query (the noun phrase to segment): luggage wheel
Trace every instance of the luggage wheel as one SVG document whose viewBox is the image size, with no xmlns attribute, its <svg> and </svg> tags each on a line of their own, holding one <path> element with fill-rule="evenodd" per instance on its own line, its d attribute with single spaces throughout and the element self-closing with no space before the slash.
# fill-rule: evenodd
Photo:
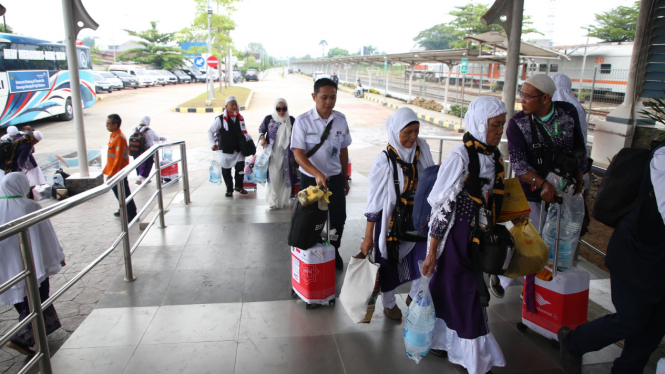
<svg viewBox="0 0 665 374">
<path fill-rule="evenodd" d="M 335 299 L 329 301 L 329 306 L 334 306 L 335 304 Z"/>
<path fill-rule="evenodd" d="M 551 339 L 550 341 L 552 348 L 556 349 L 554 350 L 559 350 L 560 348 L 560 342 L 554 339 Z"/>
<path fill-rule="evenodd" d="M 312 304 L 308 303 L 306 303 L 306 309 L 313 309 L 314 307 Z"/>
<path fill-rule="evenodd" d="M 296 293 L 292 288 L 291 290 L 291 294 L 292 298 L 298 298 L 297 294 Z"/>
<path fill-rule="evenodd" d="M 524 324 L 525 323 L 519 322 L 516 325 L 518 330 L 523 332 L 527 330 L 528 328 L 529 327 Z"/>
</svg>

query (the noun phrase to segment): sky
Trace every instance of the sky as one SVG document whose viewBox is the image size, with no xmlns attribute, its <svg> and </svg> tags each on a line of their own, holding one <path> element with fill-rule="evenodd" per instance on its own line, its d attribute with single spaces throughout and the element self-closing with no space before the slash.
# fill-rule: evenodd
<svg viewBox="0 0 665 374">
<path fill-rule="evenodd" d="M 250 41 L 262 43 L 270 55 L 280 58 L 310 54 L 314 57 L 323 54 L 319 42 L 326 39 L 329 48 L 339 47 L 356 53 L 363 45 L 371 45 L 388 53 L 404 52 L 414 48 L 413 38 L 421 31 L 441 23 L 448 23 L 453 18 L 447 14 L 457 6 L 468 4 L 469 0 L 420 0 L 416 2 L 407 2 L 400 0 L 338 0 L 334 1 L 304 0 L 275 1 L 271 0 L 245 0 L 235 5 L 237 11 L 231 15 L 237 26 L 231 34 L 236 48 L 243 50 Z M 193 0 L 82 0 L 90 16 L 101 26 L 95 31 L 87 29 L 79 32 L 79 39 L 89 36 L 99 37 L 102 42 L 119 44 L 131 38 L 122 29 L 143 30 L 150 28 L 150 21 L 159 20 L 158 29 L 163 32 L 177 31 L 190 25 L 196 11 Z M 582 44 L 586 42 L 586 31 L 581 28 L 595 22 L 594 13 L 600 13 L 621 5 L 631 6 L 634 0 L 525 0 L 525 15 L 530 16 L 536 28 L 547 34 L 549 21 L 553 20 L 554 26 L 553 40 L 555 45 Z M 63 40 L 63 34 L 61 0 L 3 0 L 2 4 L 6 9 L 6 22 L 19 34 L 54 41 Z M 545 38 L 532 34 L 524 36 L 523 40 Z M 481 0 L 473 2 L 491 5 L 494 0 Z"/>
</svg>

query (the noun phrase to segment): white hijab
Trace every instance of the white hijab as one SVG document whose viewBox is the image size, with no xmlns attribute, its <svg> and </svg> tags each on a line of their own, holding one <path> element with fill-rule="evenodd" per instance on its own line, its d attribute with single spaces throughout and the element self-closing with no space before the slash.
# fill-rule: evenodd
<svg viewBox="0 0 665 374">
<path fill-rule="evenodd" d="M 269 188 L 266 198 L 270 206 L 276 206 L 281 209 L 289 199 L 291 190 L 291 181 L 288 175 L 288 165 L 284 164 L 289 161 L 286 157 L 291 137 L 292 127 L 288 110 L 284 117 L 280 117 L 276 110 L 273 109 L 272 117 L 274 121 L 280 124 L 277 131 L 275 140 L 272 146 L 272 155 L 270 159 L 269 168 L 270 181 Z M 286 100 L 282 98 L 278 98 L 274 104 L 274 108 L 281 102 L 288 107 Z"/>
<path fill-rule="evenodd" d="M 61 263 L 65 258 L 64 253 L 49 219 L 33 226 L 29 230 L 31 244 L 35 267 L 39 283 L 43 282 L 46 278 L 57 273 L 61 270 Z M 25 197 L 29 191 L 29 183 L 27 178 L 23 173 L 15 172 L 5 176 L 0 184 L 0 225 L 5 224 L 42 208 L 39 204 Z M 0 283 L 4 283 L 23 270 L 23 265 L 19 248 L 18 235 L 6 239 L 0 242 Z M 26 295 L 25 282 L 21 282 L 4 293 L 0 294 L 0 304 L 5 305 L 10 305 L 22 302 Z"/>
<path fill-rule="evenodd" d="M 292 125 L 290 119 L 288 109 L 286 113 L 284 117 L 280 117 L 276 109 L 273 109 L 272 117 L 274 121 L 281 124 L 277 132 L 275 142 L 273 146 L 273 156 L 274 154 L 274 148 L 281 147 L 284 149 L 288 148 L 289 143 L 291 136 Z M 276 108 L 279 103 L 283 102 L 286 107 L 288 108 L 288 104 L 286 100 L 282 98 L 278 98 L 275 102 L 273 108 Z"/>
<path fill-rule="evenodd" d="M 572 91 L 572 83 L 569 77 L 563 74 L 554 74 L 552 78 L 557 88 L 555 93 L 552 98 L 552 101 L 563 101 L 574 105 L 577 109 L 580 125 L 584 137 L 585 145 L 587 141 L 588 125 L 585 110 Z"/>
<path fill-rule="evenodd" d="M 437 259 L 442 252 L 449 231 L 454 221 L 454 213 L 450 218 L 449 223 L 444 215 L 451 212 L 453 202 L 464 187 L 464 181 L 468 172 L 469 157 L 464 145 L 460 144 L 454 147 L 439 169 L 436 182 L 427 200 L 432 207 L 432 214 L 441 221 L 448 222 L 448 229 L 437 250 Z M 478 97 L 471 102 L 465 116 L 465 122 L 468 132 L 485 145 L 488 129 L 488 120 L 499 115 L 507 112 L 505 105 L 502 101 L 494 97 Z M 494 161 L 492 155 L 479 154 L 480 164 L 480 178 L 494 179 Z M 483 194 L 487 193 L 492 185 L 486 185 L 483 189 Z M 435 220 L 430 219 L 430 223 Z M 428 252 L 430 247 L 428 243 Z"/>
<path fill-rule="evenodd" d="M 386 241 L 388 233 L 388 227 L 397 199 L 394 184 L 392 162 L 389 162 L 383 151 L 376 158 L 368 176 L 369 188 L 366 213 L 376 213 L 382 210 L 381 221 L 381 232 L 379 236 L 379 249 L 382 257 L 387 259 Z M 416 146 L 409 148 L 403 147 L 399 141 L 399 132 L 412 122 L 419 122 L 416 114 L 409 108 L 400 108 L 387 120 L 386 125 L 390 145 L 397 150 L 400 157 L 407 162 L 413 162 Z M 429 145 L 424 139 L 418 138 L 417 143 L 420 148 L 420 153 L 417 166 L 419 172 L 434 164 Z M 400 259 L 410 252 L 416 243 L 402 242 L 400 246 L 399 255 Z M 404 187 L 404 178 L 402 169 L 398 168 L 398 177 L 401 191 Z"/>
</svg>

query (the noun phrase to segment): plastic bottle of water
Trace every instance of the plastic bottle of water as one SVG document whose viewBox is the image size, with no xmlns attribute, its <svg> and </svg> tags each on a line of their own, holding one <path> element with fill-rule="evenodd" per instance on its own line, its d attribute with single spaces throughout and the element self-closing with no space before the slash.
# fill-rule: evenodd
<svg viewBox="0 0 665 374">
<path fill-rule="evenodd" d="M 64 186 L 65 185 L 63 177 L 61 174 L 56 173 L 56 174 L 53 175 L 53 184 L 59 184 Z"/>
<path fill-rule="evenodd" d="M 172 149 L 169 147 L 162 149 L 162 154 L 163 160 L 171 162 L 172 160 Z"/>
<path fill-rule="evenodd" d="M 584 215 L 584 205 L 581 195 L 577 195 L 570 197 L 564 195 L 564 203 L 561 210 L 559 249 L 557 267 L 564 270 L 572 267 L 573 253 L 577 246 L 582 222 Z M 556 233 L 556 222 L 559 211 L 559 205 L 552 205 L 549 210 L 547 216 L 547 220 L 543 229 L 543 239 L 550 249 L 549 262 L 553 263 L 554 257 Z"/>
<path fill-rule="evenodd" d="M 429 289 L 429 282 L 431 278 L 422 276 L 421 286 L 418 293 L 412 302 L 407 312 L 404 333 L 404 339 L 407 356 L 418 363 L 429 352 L 433 336 L 434 328 L 436 317 L 434 307 Z"/>
<path fill-rule="evenodd" d="M 221 165 L 218 160 L 213 160 L 209 168 L 209 181 L 212 183 L 220 183 L 222 182 L 221 169 Z"/>
</svg>

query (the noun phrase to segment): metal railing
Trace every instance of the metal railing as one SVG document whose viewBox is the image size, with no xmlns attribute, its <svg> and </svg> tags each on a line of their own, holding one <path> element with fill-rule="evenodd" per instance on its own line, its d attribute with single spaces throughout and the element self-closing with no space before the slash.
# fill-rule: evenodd
<svg viewBox="0 0 665 374">
<path fill-rule="evenodd" d="M 0 338 L 0 347 L 4 345 L 31 322 L 35 339 L 35 354 L 18 373 L 26 373 L 38 362 L 41 374 L 52 374 L 52 369 L 45 325 L 42 311 L 50 306 L 63 294 L 112 252 L 122 241 L 125 263 L 125 281 L 134 281 L 131 256 L 159 217 L 159 227 L 165 227 L 163 198 L 163 189 L 182 179 L 185 205 L 190 203 L 190 194 L 185 141 L 178 141 L 153 146 L 102 185 L 4 224 L 0 226 L 0 241 L 17 234 L 24 270 L 0 286 L 1 294 L 25 279 L 30 313 Z M 47 299 L 42 303 L 40 299 L 38 279 L 36 275 L 29 234 L 30 227 L 60 214 L 106 193 L 114 188 L 117 188 L 120 211 L 121 232 L 111 246 Z M 127 204 L 135 199 L 139 191 L 147 185 L 146 181 L 129 196 L 125 196 L 124 182 L 127 176 L 150 157 L 154 158 L 155 168 L 146 180 L 155 177 L 156 190 L 147 202 L 132 221 L 128 223 Z M 129 238 L 129 229 L 135 225 L 150 206 L 156 197 L 158 200 L 158 209 L 157 213 L 131 248 Z M 175 146 L 180 146 L 180 159 L 160 165 L 159 149 Z M 161 170 L 180 162 L 183 173 L 162 186 Z"/>
</svg>

